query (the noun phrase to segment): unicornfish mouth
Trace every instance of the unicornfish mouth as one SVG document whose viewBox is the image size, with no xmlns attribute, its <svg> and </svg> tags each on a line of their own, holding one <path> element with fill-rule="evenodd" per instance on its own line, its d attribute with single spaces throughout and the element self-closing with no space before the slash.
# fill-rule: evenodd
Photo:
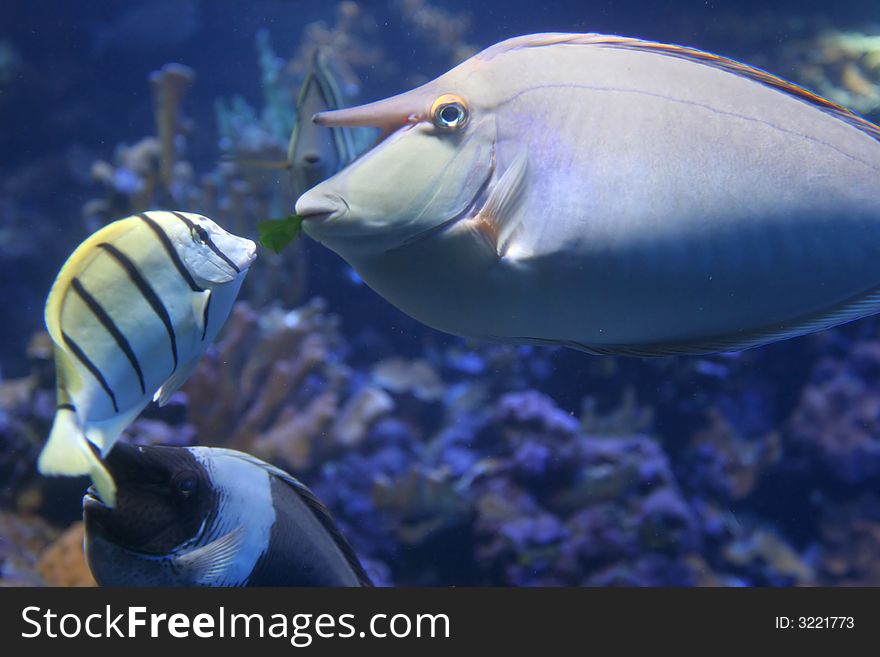
<svg viewBox="0 0 880 657">
<path fill-rule="evenodd" d="M 349 209 L 348 203 L 338 195 L 320 193 L 306 192 L 296 202 L 295 211 L 297 215 L 307 222 L 321 222 L 330 221 L 346 213 Z"/>
</svg>

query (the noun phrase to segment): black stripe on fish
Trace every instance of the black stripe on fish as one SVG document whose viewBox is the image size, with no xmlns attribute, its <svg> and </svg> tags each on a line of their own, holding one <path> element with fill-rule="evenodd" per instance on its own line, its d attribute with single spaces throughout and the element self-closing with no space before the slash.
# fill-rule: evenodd
<svg viewBox="0 0 880 657">
<path fill-rule="evenodd" d="M 103 249 L 119 263 L 126 271 L 129 277 L 165 326 L 170 340 L 173 362 L 173 370 L 177 370 L 178 362 L 178 354 L 176 337 L 173 325 L 167 309 L 157 294 L 131 260 L 114 246 L 108 243 L 101 243 L 97 246 Z"/>
<path fill-rule="evenodd" d="M 309 85 L 314 83 L 322 103 L 329 110 L 341 109 L 344 103 L 341 92 L 334 83 L 333 75 L 326 65 L 319 48 L 316 48 L 313 53 L 311 67 L 307 81 L 303 84 L 303 92 L 299 99 L 299 104 L 303 101 Z M 340 160 L 340 167 L 356 159 L 355 149 L 349 137 L 350 133 L 349 129 L 338 127 L 330 127 L 331 134 Z"/>
<path fill-rule="evenodd" d="M 144 377 L 140 364 L 128 340 L 118 327 L 113 319 L 100 304 L 85 288 L 79 279 L 73 278 L 72 287 L 102 325 L 111 335 L 130 363 L 136 374 L 142 394 L 146 393 Z"/>
<path fill-rule="evenodd" d="M 214 244 L 206 230 L 202 227 L 197 225 L 186 217 L 180 213 L 172 211 L 174 215 L 186 224 L 191 231 L 195 231 L 199 237 L 215 254 L 226 262 L 236 273 L 240 273 L 240 268 L 225 254 Z"/>
<path fill-rule="evenodd" d="M 201 338 L 201 341 L 205 341 L 208 325 L 210 305 L 213 297 L 213 294 L 208 297 L 205 305 L 203 313 L 203 330 Z"/>
<path fill-rule="evenodd" d="M 63 403 L 58 405 L 57 404 L 56 411 L 65 410 L 76 412 L 76 409 L 74 405 L 69 403 Z"/>
<path fill-rule="evenodd" d="M 136 215 L 147 224 L 153 231 L 156 234 L 173 263 L 192 291 L 199 292 L 204 291 L 195 281 L 190 273 L 186 268 L 168 236 L 159 224 L 149 217 L 146 213 Z"/>
<path fill-rule="evenodd" d="M 115 413 L 119 412 L 116 396 L 102 373 L 92 361 L 88 357 L 79 345 L 68 335 L 62 330 L 62 338 L 72 352 L 98 381 L 111 400 Z"/>
</svg>

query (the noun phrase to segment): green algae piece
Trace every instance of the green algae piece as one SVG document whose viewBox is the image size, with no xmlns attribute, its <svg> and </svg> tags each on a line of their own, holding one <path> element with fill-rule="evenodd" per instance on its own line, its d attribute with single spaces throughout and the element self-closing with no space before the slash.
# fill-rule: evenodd
<svg viewBox="0 0 880 657">
<path fill-rule="evenodd" d="M 266 220 L 258 223 L 257 228 L 259 236 L 259 241 L 262 246 L 276 253 L 279 253 L 300 235 L 303 218 L 295 214 L 291 214 L 286 217 L 279 219 Z"/>
</svg>

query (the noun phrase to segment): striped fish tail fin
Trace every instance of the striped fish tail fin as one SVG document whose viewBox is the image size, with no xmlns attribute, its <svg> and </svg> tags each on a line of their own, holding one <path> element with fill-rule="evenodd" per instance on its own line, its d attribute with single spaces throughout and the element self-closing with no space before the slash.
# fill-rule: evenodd
<svg viewBox="0 0 880 657">
<path fill-rule="evenodd" d="M 92 448 L 84 435 L 74 408 L 68 404 L 62 404 L 57 410 L 47 442 L 38 458 L 38 471 L 45 475 L 61 475 L 66 476 L 89 475 L 105 504 L 112 507 L 115 503 L 116 487 L 110 474 L 102 462 L 96 449 Z"/>
</svg>

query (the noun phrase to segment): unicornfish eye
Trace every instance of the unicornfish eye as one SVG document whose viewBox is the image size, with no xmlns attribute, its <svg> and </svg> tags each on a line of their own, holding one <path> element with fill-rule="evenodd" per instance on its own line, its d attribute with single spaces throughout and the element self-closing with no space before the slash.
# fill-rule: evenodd
<svg viewBox="0 0 880 657">
<path fill-rule="evenodd" d="M 441 129 L 448 130 L 452 130 L 462 128 L 468 121 L 468 111 L 467 106 L 463 99 L 455 95 L 447 94 L 437 99 L 434 103 L 432 109 L 432 120 L 435 126 Z"/>
</svg>

